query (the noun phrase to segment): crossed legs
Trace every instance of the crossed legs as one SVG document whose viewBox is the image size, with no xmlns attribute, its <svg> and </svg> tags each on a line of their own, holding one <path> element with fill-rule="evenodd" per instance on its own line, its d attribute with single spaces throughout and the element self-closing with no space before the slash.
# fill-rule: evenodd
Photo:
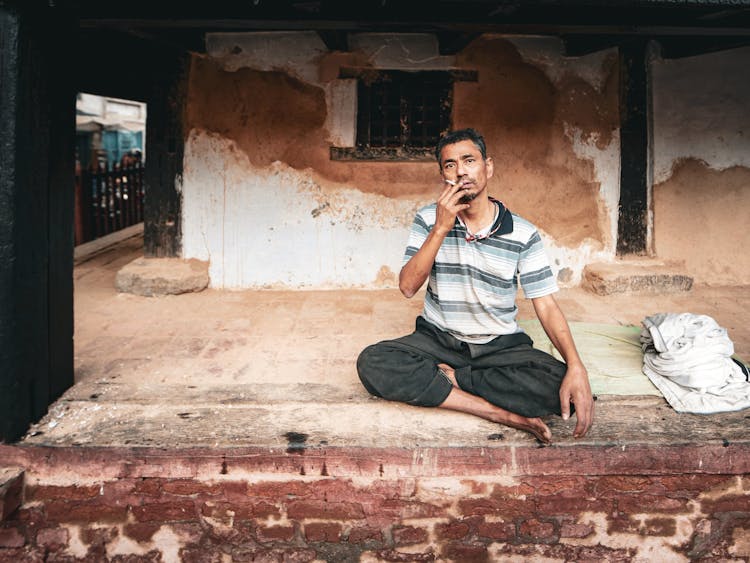
<svg viewBox="0 0 750 563">
<path fill-rule="evenodd" d="M 405 402 L 413 405 L 445 408 L 475 415 L 487 420 L 529 432 L 543 443 L 551 442 L 551 431 L 539 417 L 554 413 L 560 414 L 559 387 L 566 370 L 566 365 L 547 354 L 533 348 L 531 340 L 524 334 L 507 335 L 484 345 L 468 345 L 437 329 L 420 318 L 413 334 L 394 340 L 384 341 L 366 348 L 357 361 L 358 373 L 363 384 L 370 393 L 389 400 Z"/>
</svg>

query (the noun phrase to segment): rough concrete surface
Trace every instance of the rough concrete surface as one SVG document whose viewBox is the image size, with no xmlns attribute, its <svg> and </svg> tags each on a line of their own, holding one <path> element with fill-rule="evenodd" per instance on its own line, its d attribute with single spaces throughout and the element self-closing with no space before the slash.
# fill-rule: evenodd
<svg viewBox="0 0 750 563">
<path fill-rule="evenodd" d="M 421 308 L 421 294 L 409 301 L 394 290 L 346 291 L 207 291 L 150 298 L 114 291 L 115 273 L 142 253 L 142 239 L 132 238 L 78 266 L 75 271 L 75 355 L 76 385 L 51 407 L 48 415 L 30 430 L 25 445 L 54 445 L 199 447 L 288 446 L 289 436 L 304 435 L 307 445 L 394 447 L 444 446 L 499 447 L 515 443 L 533 445 L 531 436 L 463 414 L 391 403 L 370 397 L 358 382 L 355 369 L 356 356 L 368 343 L 409 333 Z M 676 415 L 660 397 L 619 397 L 600 395 L 597 404 L 597 423 L 584 441 L 571 439 L 575 419 L 549 418 L 557 445 L 696 441 L 700 443 L 746 440 L 747 412 L 710 416 Z M 637 325 L 647 315 L 663 312 L 690 312 L 713 315 L 728 331 L 740 356 L 750 358 L 750 330 L 739 303 L 748 303 L 750 287 L 695 287 L 691 292 L 658 296 L 611 295 L 604 298 L 581 290 L 563 290 L 557 299 L 571 321 Z M 520 300 L 520 318 L 534 318 L 530 303 Z"/>
</svg>

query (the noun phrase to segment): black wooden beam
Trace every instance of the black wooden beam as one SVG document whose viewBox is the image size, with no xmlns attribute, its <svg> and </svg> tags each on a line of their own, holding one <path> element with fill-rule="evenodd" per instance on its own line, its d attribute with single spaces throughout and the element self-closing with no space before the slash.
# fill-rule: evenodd
<svg viewBox="0 0 750 563">
<path fill-rule="evenodd" d="M 447 31 L 440 31 L 436 33 L 439 45 L 439 53 L 442 55 L 452 55 L 461 51 L 473 41 L 481 35 L 480 33 L 459 33 Z"/>
<path fill-rule="evenodd" d="M 318 30 L 317 33 L 330 51 L 340 51 L 345 52 L 349 50 L 348 39 L 348 34 L 346 31 L 338 30 Z"/>
<path fill-rule="evenodd" d="M 660 47 L 660 56 L 664 59 L 677 59 L 744 47 L 750 45 L 750 36 L 742 36 L 738 37 L 701 37 L 695 38 L 675 37 L 657 38 Z"/>
<path fill-rule="evenodd" d="M 620 117 L 621 129 L 620 133 L 621 153 L 620 194 L 619 200 L 617 254 L 647 254 L 648 210 L 648 96 L 646 51 L 648 42 L 641 40 L 633 40 L 622 45 L 619 52 L 620 74 Z"/>
</svg>

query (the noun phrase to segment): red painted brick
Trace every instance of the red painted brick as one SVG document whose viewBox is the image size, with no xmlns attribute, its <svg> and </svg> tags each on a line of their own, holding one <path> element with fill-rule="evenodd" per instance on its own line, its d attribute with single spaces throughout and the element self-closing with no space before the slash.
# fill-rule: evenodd
<svg viewBox="0 0 750 563">
<path fill-rule="evenodd" d="M 528 496 L 533 495 L 536 491 L 536 487 L 529 482 L 523 482 L 516 485 L 511 486 L 495 485 L 492 490 L 491 497 L 497 499 L 516 498 L 520 496 Z"/>
<path fill-rule="evenodd" d="M 221 492 L 220 487 L 211 485 L 194 480 L 184 479 L 179 480 L 169 480 L 165 482 L 162 487 L 163 492 L 178 496 L 215 496 Z"/>
<path fill-rule="evenodd" d="M 162 479 L 149 478 L 145 478 L 135 482 L 133 486 L 133 492 L 139 495 L 160 496 L 162 491 L 163 481 Z"/>
<path fill-rule="evenodd" d="M 64 528 L 45 528 L 37 531 L 36 542 L 38 546 L 43 546 L 52 551 L 68 545 L 69 539 L 69 531 Z"/>
<path fill-rule="evenodd" d="M 425 542 L 428 538 L 428 532 L 424 529 L 411 526 L 398 526 L 393 528 L 392 533 L 394 544 L 398 546 L 416 544 Z"/>
<path fill-rule="evenodd" d="M 542 496 L 557 495 L 563 494 L 580 496 L 585 494 L 592 486 L 590 481 L 584 477 L 551 477 L 553 478 L 540 477 L 533 480 L 533 494 Z M 532 483 L 527 482 L 523 483 L 528 487 L 532 487 Z"/>
<path fill-rule="evenodd" d="M 470 527 L 466 522 L 456 521 L 445 523 L 440 523 L 435 526 L 435 531 L 438 538 L 454 540 L 461 539 L 467 536 L 470 531 Z"/>
<path fill-rule="evenodd" d="M 587 524 L 565 522 L 561 525 L 560 532 L 560 537 L 569 538 L 586 538 L 594 532 L 594 528 L 593 524 Z"/>
<path fill-rule="evenodd" d="M 217 547 L 206 547 L 202 546 L 198 548 L 194 547 L 183 547 L 179 552 L 179 558 L 181 563 L 221 563 L 223 560 L 223 553 L 221 549 Z M 247 560 L 253 560 L 248 558 Z"/>
<path fill-rule="evenodd" d="M 305 536 L 308 541 L 313 542 L 327 542 L 336 543 L 341 541 L 341 536 L 342 528 L 340 524 L 336 523 L 310 523 L 305 525 Z"/>
<path fill-rule="evenodd" d="M 247 486 L 245 494 L 249 496 L 261 498 L 270 498 L 274 500 L 285 498 L 303 498 L 314 495 L 312 483 L 291 481 L 281 482 L 272 481 L 274 482 L 264 482 L 249 484 Z"/>
<path fill-rule="evenodd" d="M 254 517 L 259 518 L 269 518 L 267 517 L 279 518 L 281 515 L 280 509 L 276 505 L 262 501 L 257 503 L 253 504 L 252 509 L 252 513 Z"/>
<path fill-rule="evenodd" d="M 442 515 L 445 512 L 443 508 L 427 503 L 415 501 L 408 501 L 400 499 L 385 499 L 377 510 L 377 512 L 384 512 L 391 515 L 396 515 L 402 518 L 428 518 Z"/>
<path fill-rule="evenodd" d="M 350 530 L 347 540 L 349 544 L 359 544 L 369 540 L 373 541 L 382 542 L 383 540 L 383 535 L 382 531 L 376 528 L 368 527 L 357 527 Z"/>
<path fill-rule="evenodd" d="M 89 527 L 87 528 L 83 528 L 79 533 L 83 543 L 93 547 L 101 547 L 115 539 L 119 534 L 118 528 L 112 527 L 108 528 L 94 527 L 96 528 Z"/>
<path fill-rule="evenodd" d="M 713 500 L 701 500 L 701 511 L 707 514 L 714 514 L 728 512 L 746 512 L 750 511 L 750 494 L 742 495 L 729 495 Z"/>
<path fill-rule="evenodd" d="M 689 474 L 691 475 L 675 475 L 663 476 L 659 478 L 660 483 L 666 491 L 673 493 L 689 493 L 696 494 L 707 490 L 724 487 L 730 487 L 734 485 L 736 479 L 734 476 L 728 477 L 725 475 Z"/>
<path fill-rule="evenodd" d="M 98 502 L 60 501 L 51 502 L 46 505 L 47 520 L 53 523 L 62 522 L 102 522 L 123 521 L 127 518 L 128 507 L 101 503 L 97 501 Z"/>
<path fill-rule="evenodd" d="M 125 535 L 138 542 L 144 543 L 150 541 L 152 537 L 161 527 L 161 523 L 130 523 L 125 525 L 123 530 Z"/>
<path fill-rule="evenodd" d="M 537 508 L 539 513 L 549 516 L 552 515 L 575 515 L 582 512 L 611 512 L 613 507 L 612 500 L 608 499 L 595 499 L 583 497 L 550 496 L 537 499 Z"/>
<path fill-rule="evenodd" d="M 360 504 L 344 502 L 330 503 L 323 501 L 296 501 L 289 504 L 287 508 L 287 514 L 289 518 L 298 519 L 314 518 L 339 520 L 360 519 L 364 519 L 364 510 Z"/>
<path fill-rule="evenodd" d="M 64 500 L 86 500 L 98 497 L 100 494 L 100 486 L 28 486 L 26 490 L 26 498 L 31 501 Z"/>
<path fill-rule="evenodd" d="M 442 550 L 442 556 L 447 559 L 455 561 L 466 562 L 484 562 L 489 560 L 486 546 L 481 544 L 468 544 L 452 542 L 445 545 Z"/>
<path fill-rule="evenodd" d="M 619 516 L 608 520 L 607 534 L 617 533 L 630 534 L 640 534 L 640 523 L 625 515 L 617 515 Z"/>
<path fill-rule="evenodd" d="M 165 502 L 151 503 L 133 507 L 132 510 L 133 514 L 137 520 L 142 522 L 157 521 L 161 522 L 166 521 L 172 521 L 195 520 L 197 517 L 195 504 L 190 501 L 179 501 L 175 502 Z"/>
<path fill-rule="evenodd" d="M 295 531 L 293 526 L 260 526 L 257 530 L 257 534 L 260 541 L 268 542 L 271 541 L 290 541 L 293 539 Z"/>
<path fill-rule="evenodd" d="M 216 519 L 228 524 L 235 519 L 242 520 L 246 520 L 251 518 L 255 515 L 254 511 L 254 507 L 252 503 L 240 503 L 216 502 L 210 501 L 200 506 L 200 513 L 205 517 Z"/>
<path fill-rule="evenodd" d="M 658 517 L 653 518 L 649 518 L 644 521 L 643 533 L 648 536 L 654 536 L 671 537 L 675 535 L 676 531 L 676 522 L 674 518 Z"/>
<path fill-rule="evenodd" d="M 519 528 L 519 536 L 534 542 L 547 542 L 557 540 L 557 534 L 555 529 L 555 525 L 551 522 L 545 522 L 534 519 L 530 519 L 522 522 Z"/>
<path fill-rule="evenodd" d="M 23 547 L 26 543 L 23 535 L 15 528 L 0 528 L 0 548 L 16 548 Z"/>
<path fill-rule="evenodd" d="M 661 486 L 659 482 L 652 478 L 637 476 L 621 476 L 604 476 L 599 478 L 596 483 L 594 488 L 597 496 L 608 498 L 621 495 L 623 493 L 639 493 L 658 490 Z"/>
<path fill-rule="evenodd" d="M 692 511 L 687 505 L 687 499 L 676 499 L 653 495 L 627 495 L 616 498 L 617 507 L 620 511 L 629 514 L 651 513 L 656 512 L 679 513 L 686 513 Z"/>
<path fill-rule="evenodd" d="M 0 472 L 0 522 L 9 518 L 21 505 L 24 492 L 25 472 L 19 468 L 8 468 Z"/>
<path fill-rule="evenodd" d="M 510 540 L 514 538 L 516 534 L 515 525 L 513 522 L 501 521 L 497 521 L 493 522 L 483 522 L 477 526 L 477 534 L 481 537 L 497 540 Z"/>
<path fill-rule="evenodd" d="M 536 506 L 532 500 L 528 500 L 506 499 L 502 500 L 494 499 L 463 499 L 458 503 L 459 509 L 463 515 L 469 516 L 482 515 L 494 515 L 509 519 L 514 518 L 522 518 L 532 516 L 536 511 Z"/>
</svg>

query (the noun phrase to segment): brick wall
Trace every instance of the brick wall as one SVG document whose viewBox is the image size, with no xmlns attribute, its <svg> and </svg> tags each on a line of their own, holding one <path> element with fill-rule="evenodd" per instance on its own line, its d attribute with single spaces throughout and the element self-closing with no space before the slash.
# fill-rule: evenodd
<svg viewBox="0 0 750 563">
<path fill-rule="evenodd" d="M 160 477 L 151 470 L 124 475 L 98 480 L 83 472 L 75 479 L 62 466 L 57 477 L 27 474 L 23 505 L 0 524 L 0 561 L 217 561 L 496 561 L 508 556 L 523 560 L 568 561 L 669 561 L 696 560 L 747 561 L 750 556 L 750 478 L 746 475 L 695 474 L 647 475 L 514 475 L 383 477 L 342 477 L 235 472 L 224 463 L 216 476 Z"/>
</svg>

